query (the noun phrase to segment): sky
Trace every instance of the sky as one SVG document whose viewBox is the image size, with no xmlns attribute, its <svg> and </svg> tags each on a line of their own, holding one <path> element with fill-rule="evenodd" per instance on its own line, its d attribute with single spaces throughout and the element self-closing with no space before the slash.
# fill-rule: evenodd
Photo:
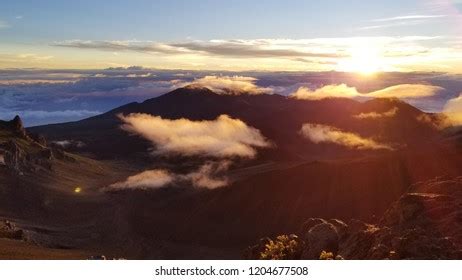
<svg viewBox="0 0 462 280">
<path fill-rule="evenodd" d="M 382 90 L 410 89 L 408 84 L 417 84 L 418 88 L 431 89 L 431 95 L 404 99 L 421 110 L 439 113 L 449 106 L 462 111 L 462 49 L 462 0 L 322 0 L 261 0 L 257 1 L 241 0 L 129 0 L 86 0 L 72 1 L 50 0 L 2 0 L 0 6 L 0 119 L 10 119 L 19 114 L 27 126 L 78 120 L 96 115 L 133 101 L 137 102 L 156 97 L 179 87 L 201 83 L 218 91 L 226 91 L 227 87 L 244 89 L 248 92 L 279 94 L 288 96 L 297 93 L 323 95 L 327 94 L 360 96 Z"/>
<path fill-rule="evenodd" d="M 13 1 L 2 1 L 0 12 L 0 68 L 99 69 L 136 65 L 159 69 L 257 71 L 342 71 L 367 73 L 383 71 L 433 71 L 455 73 L 462 73 L 462 0 L 424 0 L 352 1 L 330 0 L 320 1 L 298 0 L 262 0 L 258 1 L 236 0 L 177 0 L 163 1 L 143 0 L 121 1 L 99 1 L 17 0 Z"/>
</svg>

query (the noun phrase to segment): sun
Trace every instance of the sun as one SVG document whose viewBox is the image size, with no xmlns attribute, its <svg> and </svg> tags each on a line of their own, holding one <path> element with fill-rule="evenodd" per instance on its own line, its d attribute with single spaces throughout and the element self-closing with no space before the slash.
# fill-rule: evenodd
<svg viewBox="0 0 462 280">
<path fill-rule="evenodd" d="M 339 62 L 338 66 L 338 70 L 346 72 L 350 72 L 357 73 L 367 76 L 373 75 L 379 72 L 384 71 L 385 65 L 384 59 L 382 58 L 378 49 L 371 47 L 355 47 L 350 50 L 350 57 Z"/>
</svg>

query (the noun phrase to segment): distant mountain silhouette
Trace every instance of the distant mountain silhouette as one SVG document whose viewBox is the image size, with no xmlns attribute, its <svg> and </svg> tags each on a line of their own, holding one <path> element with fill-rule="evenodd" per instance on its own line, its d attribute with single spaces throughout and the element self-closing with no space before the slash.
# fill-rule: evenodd
<svg viewBox="0 0 462 280">
<path fill-rule="evenodd" d="M 430 141 L 440 134 L 429 124 L 418 120 L 419 116 L 425 113 L 397 99 L 375 99 L 363 103 L 349 99 L 327 99 L 314 101 L 298 100 L 278 95 L 219 95 L 206 88 L 195 88 L 187 87 L 175 90 L 159 97 L 147 100 L 141 103 L 131 103 L 98 116 L 75 122 L 34 127 L 27 129 L 33 132 L 39 132 L 54 140 L 73 139 L 83 141 L 86 145 L 85 150 L 101 158 L 125 157 L 135 154 L 145 153 L 150 145 L 145 140 L 129 135 L 120 129 L 121 122 L 116 114 L 145 113 L 169 119 L 212 120 L 223 114 L 239 119 L 259 130 L 276 144 L 276 149 L 265 151 L 263 157 L 278 159 L 315 159 L 333 155 L 337 157 L 341 153 L 348 154 L 352 151 L 330 144 L 315 145 L 304 139 L 298 133 L 304 123 L 318 123 L 357 133 L 364 137 L 377 137 L 383 142 L 398 144 L 398 146 L 414 145 Z M 397 108 L 396 117 L 373 119 L 358 119 L 353 116 L 363 113 L 378 112 L 385 112 Z M 112 145 L 106 145 L 109 140 Z"/>
</svg>

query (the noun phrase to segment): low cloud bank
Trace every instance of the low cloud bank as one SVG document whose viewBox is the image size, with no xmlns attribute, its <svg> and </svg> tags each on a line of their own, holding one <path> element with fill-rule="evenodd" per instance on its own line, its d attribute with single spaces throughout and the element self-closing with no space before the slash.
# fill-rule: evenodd
<svg viewBox="0 0 462 280">
<path fill-rule="evenodd" d="M 175 177 L 167 171 L 163 170 L 155 169 L 157 170 L 151 170 L 145 171 L 135 175 L 128 177 L 125 181 L 116 183 L 109 186 L 109 189 L 113 190 L 134 189 L 154 189 L 163 187 L 173 182 Z"/>
<path fill-rule="evenodd" d="M 188 183 L 195 187 L 211 189 L 219 188 L 228 185 L 229 181 L 225 174 L 232 163 L 231 161 L 224 160 L 216 162 L 211 161 L 207 162 L 196 170 L 186 174 L 181 174 L 175 173 L 162 169 L 157 169 L 145 171 L 129 177 L 124 181 L 113 184 L 108 187 L 107 190 L 141 189 L 145 190 L 150 189 L 156 189 L 175 184 Z"/>
<path fill-rule="evenodd" d="M 252 77 L 236 76 L 206 76 L 195 80 L 189 86 L 205 87 L 213 91 L 218 94 L 236 95 L 243 94 L 257 95 L 260 94 L 272 94 L 274 89 L 262 87 L 257 86 L 255 83 L 257 79 Z"/>
<path fill-rule="evenodd" d="M 449 126 L 458 126 L 462 125 L 462 94 L 460 94 L 457 98 L 451 99 L 447 102 L 443 110 L 444 115 L 446 115 L 448 119 L 447 121 Z"/>
<path fill-rule="evenodd" d="M 116 183 L 108 187 L 110 190 L 131 189 L 155 189 L 178 183 L 189 183 L 195 187 L 212 189 L 226 186 L 229 182 L 226 174 L 235 159 L 240 158 L 250 159 L 255 157 L 257 153 L 257 148 L 268 148 L 272 145 L 260 132 L 259 130 L 249 126 L 240 120 L 231 118 L 226 115 L 219 116 L 216 120 L 206 121 L 194 121 L 186 119 L 171 120 L 147 114 L 139 114 L 119 115 L 119 118 L 125 123 L 120 127 L 126 131 L 140 136 L 152 142 L 154 155 L 174 155 L 206 157 L 216 159 L 207 161 L 194 171 L 184 174 L 179 174 L 164 170 L 151 170 L 129 177 L 125 181 Z"/>
<path fill-rule="evenodd" d="M 354 118 L 361 119 L 373 119 L 386 118 L 390 118 L 394 117 L 397 113 L 399 109 L 396 107 L 394 107 L 388 111 L 381 113 L 376 112 L 362 113 L 353 116 Z"/>
<path fill-rule="evenodd" d="M 229 169 L 232 163 L 231 161 L 225 160 L 224 161 L 214 162 L 208 162 L 203 165 L 195 171 L 185 175 L 181 175 L 179 179 L 190 181 L 192 185 L 196 187 L 203 188 L 213 189 L 223 187 L 228 185 L 229 181 L 225 174 Z"/>
<path fill-rule="evenodd" d="M 394 150 L 391 146 L 377 142 L 375 140 L 368 138 L 364 138 L 357 134 L 350 132 L 345 132 L 333 127 L 325 125 L 307 123 L 303 125 L 301 131 L 300 129 L 300 134 L 309 140 L 316 144 L 321 143 L 332 143 L 354 149 L 363 150 Z"/>
<path fill-rule="evenodd" d="M 265 148 L 271 145 L 267 139 L 261 134 L 259 130 L 249 126 L 239 119 L 233 119 L 226 115 L 219 116 L 216 120 L 208 121 L 193 121 L 186 119 L 171 120 L 147 114 L 130 114 L 128 115 L 119 115 L 119 117 L 124 123 L 121 128 L 133 134 L 139 135 L 152 142 L 155 147 L 154 154 L 168 155 L 172 154 L 190 156 L 207 156 L 219 158 L 234 157 L 253 158 L 256 154 L 256 148 Z"/>
<path fill-rule="evenodd" d="M 355 87 L 351 87 L 345 84 L 340 84 L 336 85 L 329 85 L 313 90 L 307 87 L 301 87 L 296 91 L 290 95 L 293 99 L 318 100 L 329 98 L 361 98 L 359 97 L 368 98 L 398 98 L 402 99 L 409 98 L 420 98 L 433 96 L 444 90 L 444 88 L 436 86 L 420 84 L 404 84 L 388 87 L 384 89 L 367 93 L 360 93 Z"/>
</svg>

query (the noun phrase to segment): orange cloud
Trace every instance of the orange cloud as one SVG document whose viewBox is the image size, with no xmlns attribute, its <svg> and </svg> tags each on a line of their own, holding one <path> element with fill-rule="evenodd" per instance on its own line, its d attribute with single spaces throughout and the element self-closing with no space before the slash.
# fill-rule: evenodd
<svg viewBox="0 0 462 280">
<path fill-rule="evenodd" d="M 345 132 L 338 129 L 334 127 L 324 125 L 307 123 L 303 125 L 300 131 L 301 135 L 308 139 L 314 143 L 332 143 L 354 149 L 365 150 L 369 149 L 374 150 L 394 150 L 391 146 L 377 142 L 374 139 L 364 138 L 357 134 L 350 132 Z"/>
<path fill-rule="evenodd" d="M 394 117 L 397 113 L 399 109 L 396 106 L 388 111 L 381 113 L 376 112 L 362 113 L 353 116 L 354 118 L 361 119 L 372 119 L 385 118 L 389 118 Z"/>
<path fill-rule="evenodd" d="M 457 126 L 462 125 L 462 94 L 461 94 L 456 98 L 450 99 L 446 104 L 443 110 L 443 113 L 447 116 L 448 120 L 448 125 L 453 126 Z"/>
<path fill-rule="evenodd" d="M 337 85 L 330 85 L 319 88 L 315 90 L 312 90 L 306 87 L 301 87 L 296 91 L 290 95 L 293 98 L 311 100 L 318 100 L 328 98 L 356 98 L 360 97 L 373 98 L 417 98 L 433 96 L 444 90 L 444 88 L 436 86 L 420 84 L 404 84 L 392 86 L 384 89 L 367 93 L 359 93 L 355 87 L 350 87 L 345 84 L 341 84 Z"/>
<path fill-rule="evenodd" d="M 152 189 L 156 189 L 168 186 L 168 185 L 189 182 L 193 187 L 212 189 L 223 187 L 228 185 L 229 181 L 225 174 L 228 170 L 232 162 L 227 160 L 216 162 L 207 162 L 196 170 L 186 174 L 179 174 L 160 169 L 149 170 L 129 177 L 124 181 L 113 184 L 106 188 L 106 190 L 144 189 L 142 190 Z"/>
<path fill-rule="evenodd" d="M 127 178 L 125 181 L 116 183 L 109 186 L 110 190 L 135 189 L 154 189 L 163 187 L 173 182 L 175 177 L 168 172 L 169 171 L 163 170 L 148 170 Z"/>
<path fill-rule="evenodd" d="M 131 114 L 126 116 L 120 114 L 119 117 L 124 123 L 122 129 L 141 136 L 146 139 L 152 142 L 155 147 L 155 154 L 179 154 L 187 156 L 207 156 L 220 158 L 229 157 L 234 157 L 253 158 L 256 154 L 256 148 L 264 148 L 272 146 L 268 140 L 261 134 L 259 130 L 249 126 L 239 119 L 233 119 L 226 115 L 219 116 L 216 120 L 206 121 L 193 121 L 186 119 L 171 120 L 147 114 Z"/>
<path fill-rule="evenodd" d="M 237 76 L 206 76 L 199 79 L 194 80 L 190 85 L 191 86 L 206 87 L 218 94 L 227 94 L 231 95 L 246 94 L 256 95 L 261 94 L 269 94 L 273 93 L 273 89 L 269 88 L 258 87 L 255 83 L 256 79 L 251 77 Z"/>
</svg>

